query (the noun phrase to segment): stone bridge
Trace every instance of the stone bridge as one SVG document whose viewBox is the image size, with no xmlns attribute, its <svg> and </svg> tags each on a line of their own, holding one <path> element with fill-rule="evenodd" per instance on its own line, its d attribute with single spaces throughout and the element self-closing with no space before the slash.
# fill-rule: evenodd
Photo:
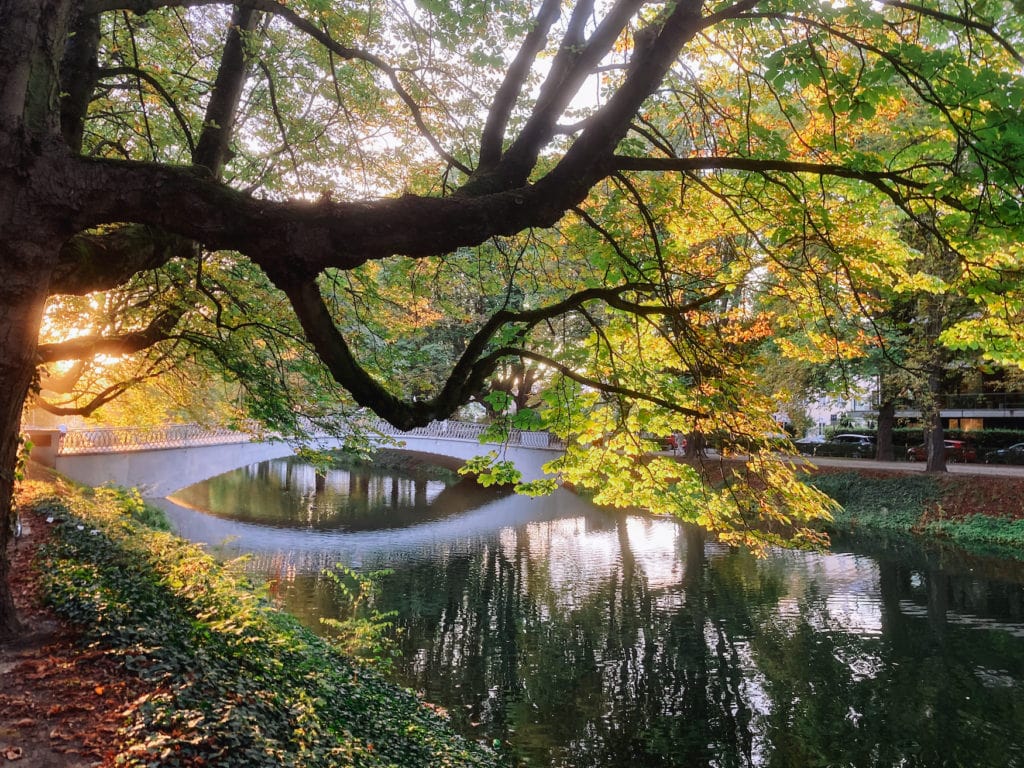
<svg viewBox="0 0 1024 768">
<path fill-rule="evenodd" d="M 294 442 L 227 429 L 212 429 L 193 424 L 143 428 L 110 428 L 71 430 L 25 428 L 33 444 L 32 458 L 72 479 L 88 485 L 112 484 L 138 487 L 145 497 L 163 497 L 187 486 L 249 464 L 292 455 L 299 445 Z M 495 450 L 501 459 L 511 461 L 527 481 L 546 477 L 543 466 L 561 455 L 564 449 L 560 441 L 548 433 L 513 430 L 505 442 L 497 444 L 479 442 L 486 425 L 445 421 L 403 433 L 384 423 L 375 423 L 366 433 L 377 446 L 441 458 L 443 463 L 460 465 L 468 459 Z M 320 437 L 307 444 L 326 451 L 341 446 L 341 438 Z"/>
</svg>

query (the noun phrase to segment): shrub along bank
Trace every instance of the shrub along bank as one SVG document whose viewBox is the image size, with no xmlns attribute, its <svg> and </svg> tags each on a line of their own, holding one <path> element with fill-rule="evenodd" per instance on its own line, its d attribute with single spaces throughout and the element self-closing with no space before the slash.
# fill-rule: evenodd
<svg viewBox="0 0 1024 768">
<path fill-rule="evenodd" d="M 1024 480 L 1010 477 L 964 475 L 944 476 L 863 471 L 827 472 L 820 471 L 807 480 L 842 505 L 829 527 L 842 532 L 870 531 L 915 533 L 945 538 L 965 546 L 1000 545 L 1012 548 L 1007 552 L 1024 559 Z"/>
<path fill-rule="evenodd" d="M 30 504 L 56 527 L 51 542 L 40 553 L 45 596 L 58 613 L 85 630 L 86 639 L 122 661 L 126 672 L 152 683 L 153 693 L 130 706 L 117 764 L 127 766 L 365 766 L 480 767 L 500 764 L 495 752 L 453 734 L 443 718 L 412 694 L 385 682 L 377 673 L 355 665 L 291 617 L 276 610 L 229 567 L 218 565 L 204 551 L 152 526 L 152 512 L 133 493 L 111 490 L 73 491 L 56 496 L 37 488 Z"/>
</svg>

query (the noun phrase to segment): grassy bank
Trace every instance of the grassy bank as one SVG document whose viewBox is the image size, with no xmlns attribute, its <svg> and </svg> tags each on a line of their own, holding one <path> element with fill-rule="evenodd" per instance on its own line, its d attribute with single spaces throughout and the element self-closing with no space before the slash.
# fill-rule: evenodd
<svg viewBox="0 0 1024 768">
<path fill-rule="evenodd" d="M 860 471 L 856 472 L 819 472 L 808 481 L 837 501 L 843 508 L 829 527 L 846 532 L 914 533 L 944 538 L 964 546 L 998 546 L 1006 548 L 1020 558 L 1024 558 L 1024 481 L 1015 478 L 964 475 L 946 476 Z"/>
<path fill-rule="evenodd" d="M 30 487 L 27 502 L 48 520 L 55 533 L 39 555 L 45 598 L 62 617 L 85 629 L 85 641 L 121 662 L 126 673 L 145 680 L 151 692 L 130 704 L 117 748 L 119 765 L 130 766 L 385 766 L 494 766 L 500 763 L 494 752 L 453 734 L 442 717 L 411 694 L 385 682 L 377 673 L 356 666 L 289 616 L 274 609 L 240 577 L 197 548 L 152 525 L 159 520 L 135 496 L 119 491 L 70 491 L 55 495 L 49 486 Z"/>
</svg>

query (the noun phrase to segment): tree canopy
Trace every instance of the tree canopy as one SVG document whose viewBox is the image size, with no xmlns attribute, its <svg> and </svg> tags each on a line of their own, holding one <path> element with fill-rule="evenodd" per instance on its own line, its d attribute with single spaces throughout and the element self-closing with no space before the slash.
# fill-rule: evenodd
<svg viewBox="0 0 1024 768">
<path fill-rule="evenodd" d="M 136 356 L 115 374 L 105 365 L 73 371 L 86 394 L 52 407 L 86 413 L 117 394 L 124 381 L 141 381 L 168 370 L 217 370 L 243 387 L 241 411 L 285 429 L 298 429 L 297 413 L 322 419 L 361 406 L 404 429 L 445 417 L 518 371 L 532 371 L 523 419 L 555 430 L 570 441 L 563 476 L 599 490 L 601 499 L 680 514 L 742 542 L 772 542 L 823 510 L 822 500 L 765 446 L 775 401 L 752 377 L 749 362 L 781 323 L 801 322 L 822 349 L 841 343 L 826 322 L 835 307 L 857 307 L 859 285 L 965 294 L 978 308 L 944 330 L 947 341 L 1019 363 L 1021 186 L 1024 157 L 1020 2 L 752 0 L 649 2 L 327 2 L 323 0 L 0 0 L 0 313 L 2 517 L 8 519 L 21 408 L 39 364 Z M 707 433 L 752 456 L 743 474 L 712 485 L 698 468 L 650 458 L 648 434 Z M 810 308 L 802 316 L 768 307 L 755 293 Z M 932 242 L 943 264 L 932 271 L 914 243 Z M 9 598 L 0 595 L 0 624 L 14 627 Z"/>
</svg>

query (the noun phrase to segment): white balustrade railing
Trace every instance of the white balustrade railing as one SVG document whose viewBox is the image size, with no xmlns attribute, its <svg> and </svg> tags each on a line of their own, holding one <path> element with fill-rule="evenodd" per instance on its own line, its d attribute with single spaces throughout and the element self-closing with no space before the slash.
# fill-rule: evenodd
<svg viewBox="0 0 1024 768">
<path fill-rule="evenodd" d="M 59 455 L 124 452 L 168 448 L 248 442 L 265 438 L 252 432 L 221 428 L 211 428 L 196 424 L 176 424 L 156 427 L 77 429 L 60 434 L 57 451 Z M 400 439 L 404 437 L 422 437 L 477 442 L 489 425 L 452 421 L 432 422 L 426 426 L 407 431 L 401 431 L 382 421 L 363 426 L 366 431 Z M 534 432 L 512 429 L 504 445 L 538 448 L 564 448 L 564 442 L 547 432 Z"/>
<path fill-rule="evenodd" d="M 376 422 L 368 429 L 390 436 L 425 437 L 479 442 L 480 436 L 491 426 L 486 424 L 452 421 L 435 421 L 423 427 L 402 431 L 383 421 Z M 513 446 L 544 448 L 564 448 L 564 442 L 549 432 L 511 429 L 502 444 Z"/>
<path fill-rule="evenodd" d="M 212 428 L 197 424 L 177 424 L 154 427 L 126 428 L 102 428 L 78 430 L 69 430 L 59 436 L 58 455 L 123 452 L 165 448 L 250 442 L 254 437 L 247 432 L 223 428 Z"/>
</svg>

